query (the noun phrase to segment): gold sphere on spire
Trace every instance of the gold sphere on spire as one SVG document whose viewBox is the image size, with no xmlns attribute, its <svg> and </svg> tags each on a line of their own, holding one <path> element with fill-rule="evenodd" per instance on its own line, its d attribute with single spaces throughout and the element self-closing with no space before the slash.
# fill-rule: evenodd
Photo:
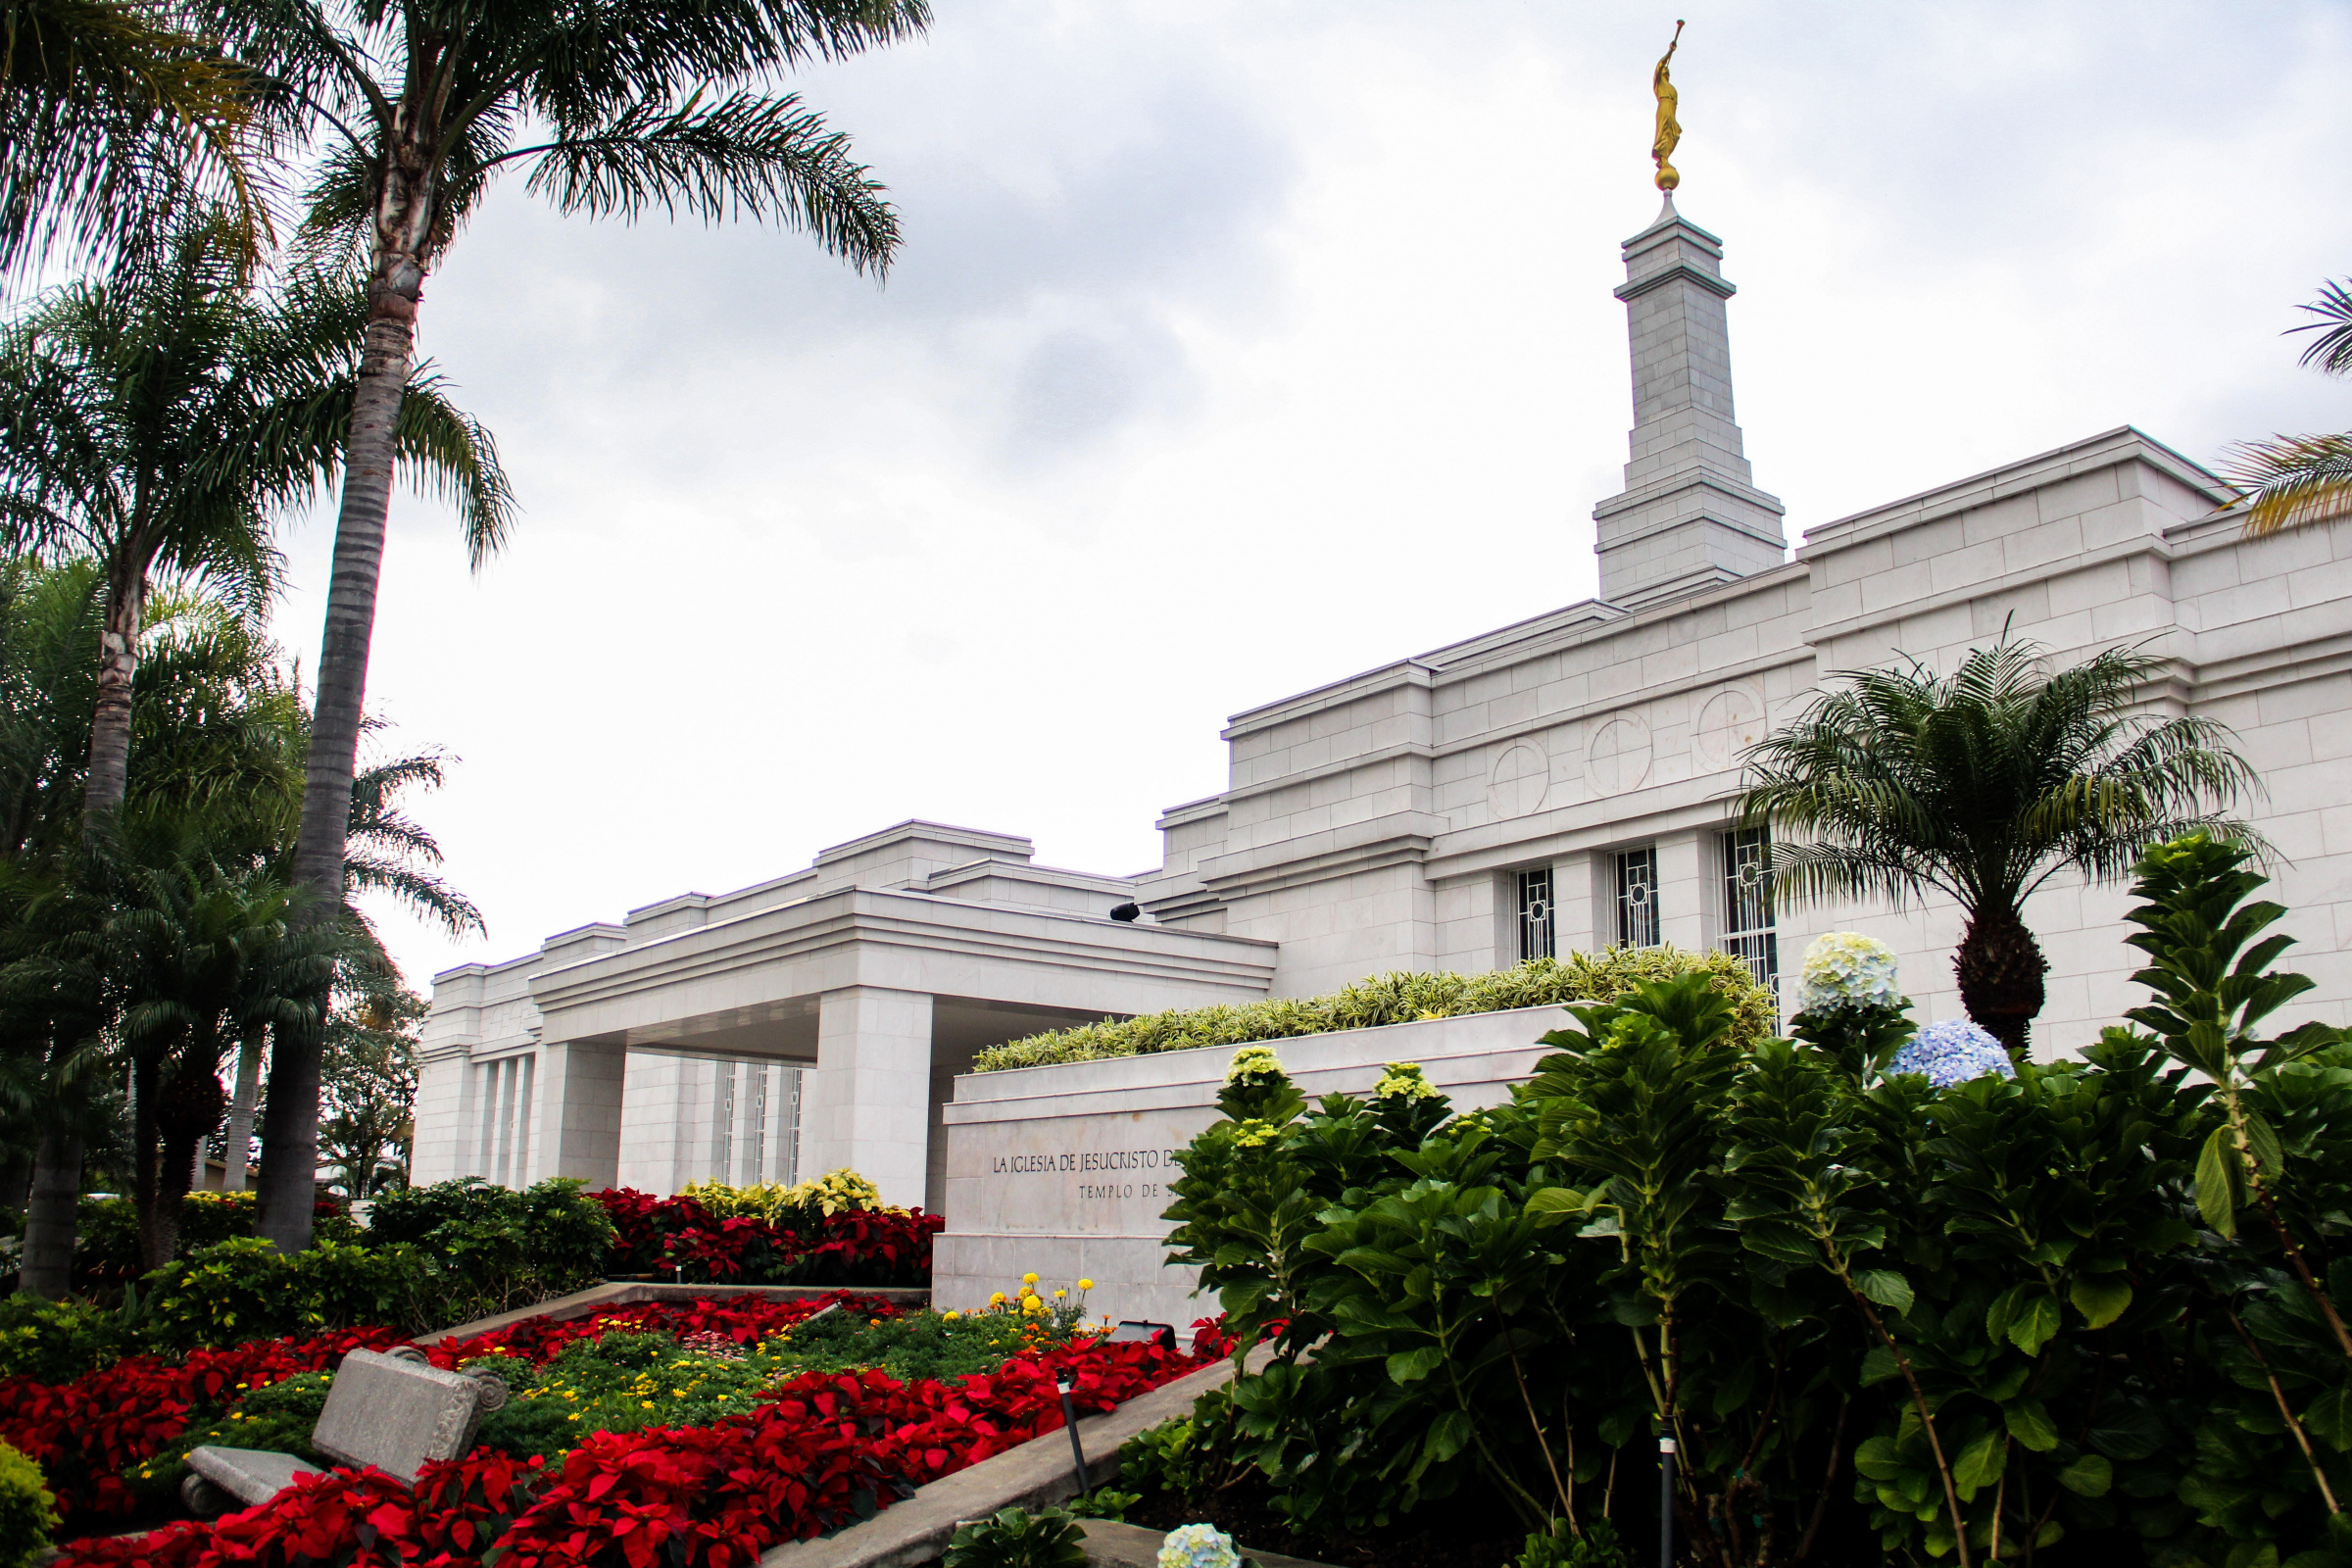
<svg viewBox="0 0 2352 1568">
<path fill-rule="evenodd" d="M 1656 123 L 1652 152 L 1657 169 L 1655 183 L 1660 190 L 1670 193 L 1679 186 L 1679 174 L 1669 160 L 1680 139 L 1681 127 L 1676 117 L 1679 95 L 1671 80 L 1669 63 L 1679 44 L 1680 33 L 1685 24 L 1678 19 L 1675 34 L 1665 55 L 1661 57 L 1653 71 L 1653 92 L 1657 100 Z"/>
</svg>

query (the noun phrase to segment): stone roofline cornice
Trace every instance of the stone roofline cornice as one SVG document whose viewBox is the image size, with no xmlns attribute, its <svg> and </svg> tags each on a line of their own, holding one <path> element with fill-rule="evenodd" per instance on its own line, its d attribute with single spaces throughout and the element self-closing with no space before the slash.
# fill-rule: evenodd
<svg viewBox="0 0 2352 1568">
<path fill-rule="evenodd" d="M 810 957 L 854 944 L 914 949 L 968 958 L 987 958 L 1261 990 L 1273 969 L 1279 944 L 1249 938 L 1111 920 L 1105 917 L 944 900 L 901 891 L 851 888 L 695 928 L 535 975 L 531 996 L 543 1017 L 647 989 L 717 976 L 755 964 Z"/>
<path fill-rule="evenodd" d="M 2128 423 L 2052 450 L 1806 529 L 1798 550 L 1799 559 L 1809 559 L 1825 551 L 1840 549 L 2042 487 L 2058 480 L 2137 460 L 2169 475 L 2219 507 L 2236 495 L 2218 475 Z"/>
</svg>

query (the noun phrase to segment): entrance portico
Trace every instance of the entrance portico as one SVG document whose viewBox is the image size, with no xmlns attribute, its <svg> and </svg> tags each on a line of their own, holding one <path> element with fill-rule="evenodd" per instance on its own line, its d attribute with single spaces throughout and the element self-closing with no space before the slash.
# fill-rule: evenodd
<svg viewBox="0 0 2352 1568">
<path fill-rule="evenodd" d="M 848 1165 L 875 1182 L 889 1203 L 937 1205 L 945 1199 L 940 1107 L 978 1049 L 1022 1035 L 1108 1016 L 1258 999 L 1272 980 L 1276 944 L 1110 917 L 1134 897 L 1132 881 L 1031 865 L 1027 839 L 910 821 L 824 853 L 807 872 L 718 898 L 691 894 L 550 939 L 537 954 L 500 965 L 466 965 L 439 975 L 423 1044 L 415 1181 L 477 1174 L 514 1186 L 553 1175 L 669 1191 L 699 1177 L 811 1175 Z"/>
</svg>

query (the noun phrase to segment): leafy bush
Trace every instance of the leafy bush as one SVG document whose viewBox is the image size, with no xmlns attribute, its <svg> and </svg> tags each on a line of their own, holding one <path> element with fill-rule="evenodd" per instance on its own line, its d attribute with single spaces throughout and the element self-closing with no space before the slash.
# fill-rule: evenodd
<svg viewBox="0 0 2352 1568">
<path fill-rule="evenodd" d="M 1735 1039 L 1750 1043 L 1775 1028 L 1776 1003 L 1739 957 L 1716 952 L 1694 954 L 1661 946 L 1533 959 L 1507 969 L 1473 975 L 1404 971 L 1367 979 L 1331 995 L 1175 1010 L 1030 1036 L 985 1049 L 977 1054 L 972 1070 L 981 1072 L 1257 1042 L 1523 1007 L 1614 1001 L 1640 983 L 1700 973 L 1731 1002 L 1735 1012 Z"/>
<path fill-rule="evenodd" d="M 2151 852 L 2138 866 L 2136 926 L 2154 1001 L 2075 1059 L 1950 1083 L 1881 1071 L 1910 1028 L 1875 1007 L 1813 1040 L 1746 1042 L 1724 995 L 1693 974 L 1585 1006 L 1509 1104 L 1462 1115 L 1423 1095 L 1330 1096 L 1312 1106 L 1266 1062 L 1228 1081 L 1218 1121 L 1184 1151 L 1170 1250 L 1217 1293 L 1243 1344 L 1271 1341 L 1274 1359 L 1232 1387 L 1233 1426 L 1215 1445 L 1166 1429 L 1131 1446 L 1134 1478 L 1183 1475 L 1217 1446 L 1262 1474 L 1294 1532 L 1374 1530 L 1440 1499 L 1495 1498 L 1540 1537 L 1533 1561 L 1555 1563 L 1593 1526 L 1619 1470 L 1648 1476 L 1653 1428 L 1678 1443 L 1677 1530 L 1720 1561 L 2104 1561 L 2325 1567 L 2352 1560 L 2352 1540 L 2332 1502 L 2352 1496 L 2352 1044 L 2326 1024 L 2268 1035 L 2265 1021 L 2309 983 L 2271 969 L 2284 944 L 2242 850 L 2196 836 Z M 1613 1518 L 1636 1535 L 1651 1505 L 1616 1485 Z"/>
<path fill-rule="evenodd" d="M 42 1554 L 58 1522 L 56 1507 L 38 1467 L 15 1448 L 0 1442 L 0 1568 L 25 1568 Z"/>
<path fill-rule="evenodd" d="M 1596 1518 L 1577 1529 L 1563 1516 L 1547 1531 L 1531 1534 L 1521 1554 L 1514 1561 L 1512 1568 L 1633 1568 L 1633 1562 L 1609 1518 Z"/>
<path fill-rule="evenodd" d="M 137 1277 L 142 1272 L 135 1205 L 129 1198 L 83 1197 L 78 1200 L 75 1275 L 82 1287 L 119 1284 Z M 253 1234 L 257 1196 L 251 1192 L 225 1193 L 199 1190 L 186 1193 L 181 1200 L 177 1246 L 178 1258 L 225 1241 L 246 1238 Z M 318 1240 L 350 1243 L 361 1234 L 341 1202 L 322 1199 L 317 1205 L 314 1234 Z"/>
<path fill-rule="evenodd" d="M 944 1558 L 945 1568 L 1080 1568 L 1088 1560 L 1082 1544 L 1083 1531 L 1069 1511 L 1052 1506 L 1032 1512 L 1020 1507 L 1007 1507 L 989 1517 L 964 1523 L 955 1532 Z"/>
<path fill-rule="evenodd" d="M 130 1352 L 134 1346 L 135 1301 L 131 1313 L 104 1310 L 85 1300 L 71 1298 L 52 1302 L 18 1294 L 0 1298 L 0 1379 L 26 1377 L 49 1383 L 63 1382 Z"/>
<path fill-rule="evenodd" d="M 496 1313 L 583 1288 L 601 1278 L 616 1233 L 605 1207 L 574 1179 L 554 1178 L 520 1191 L 491 1185 L 476 1176 L 388 1193 L 376 1199 L 368 1219 L 368 1244 L 376 1248 L 407 1244 L 428 1258 L 457 1291 L 443 1307 L 444 1320 L 454 1322 Z"/>
<path fill-rule="evenodd" d="M 465 1292 L 446 1290 L 434 1269 L 411 1247 L 376 1249 L 324 1242 L 289 1257 L 262 1239 L 244 1238 L 201 1250 L 142 1279 L 145 1306 L 139 1333 L 144 1345 L 168 1352 L 374 1323 L 415 1332 L 433 1327 L 452 1295 L 463 1300 Z"/>
</svg>

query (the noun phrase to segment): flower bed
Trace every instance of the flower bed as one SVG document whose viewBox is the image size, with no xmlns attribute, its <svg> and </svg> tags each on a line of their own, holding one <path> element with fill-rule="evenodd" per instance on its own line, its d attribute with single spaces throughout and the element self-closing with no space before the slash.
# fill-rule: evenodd
<svg viewBox="0 0 2352 1568">
<path fill-rule="evenodd" d="M 646 1272 L 690 1282 L 860 1286 L 922 1286 L 930 1281 L 933 1239 L 944 1227 L 944 1217 L 921 1210 L 865 1206 L 835 1210 L 723 1211 L 713 1205 L 718 1190 L 659 1198 L 630 1188 L 593 1193 L 615 1225 L 610 1271 Z"/>
<path fill-rule="evenodd" d="M 58 1568 L 291 1568 L 297 1563 L 470 1568 L 490 1557 L 502 1568 L 586 1568 L 596 1562 L 636 1568 L 745 1568 L 769 1546 L 853 1524 L 917 1488 L 1061 1426 L 1056 1373 L 1069 1373 L 1075 1406 L 1096 1414 L 1205 1364 L 1231 1344 L 1204 1330 L 1190 1355 L 1154 1345 L 1087 1339 L 1029 1346 L 990 1373 L 905 1381 L 878 1370 L 811 1372 L 761 1393 L 751 1410 L 703 1425 L 593 1433 L 556 1462 L 484 1449 L 424 1469 L 413 1492 L 374 1472 L 333 1471 L 307 1479 L 260 1507 L 123 1540 L 89 1540 L 67 1548 Z M 536 1364 L 599 1333 L 665 1328 L 746 1346 L 758 1343 L 774 1312 L 809 1304 L 744 1299 L 680 1307 L 629 1307 L 582 1324 L 524 1325 L 434 1349 L 442 1364 L 497 1353 Z M 848 1300 L 873 1321 L 887 1321 L 887 1306 Z"/>
</svg>

